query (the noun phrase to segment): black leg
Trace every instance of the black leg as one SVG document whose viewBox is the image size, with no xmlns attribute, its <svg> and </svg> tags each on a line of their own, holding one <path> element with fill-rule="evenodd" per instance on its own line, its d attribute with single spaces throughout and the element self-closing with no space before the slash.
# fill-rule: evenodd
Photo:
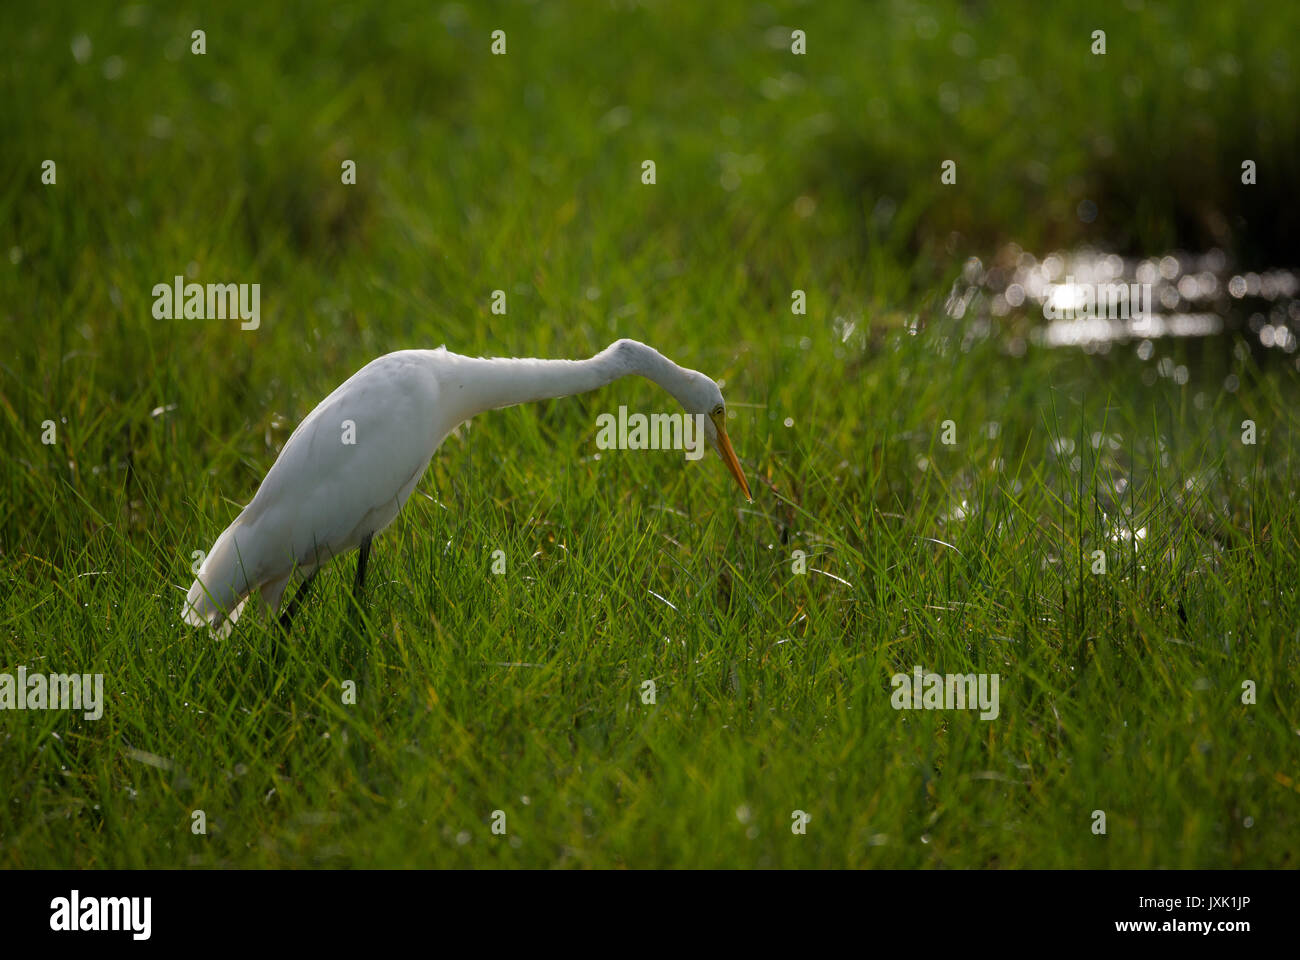
<svg viewBox="0 0 1300 960">
<path fill-rule="evenodd" d="M 284 613 L 279 617 L 279 625 L 287 631 L 293 618 L 301 603 L 307 594 L 315 579 L 318 571 L 314 571 L 302 584 L 295 593 Z"/>
<path fill-rule="evenodd" d="M 353 589 L 354 597 L 359 605 L 361 591 L 364 584 L 371 544 L 372 535 L 368 535 L 362 542 L 359 548 L 359 555 L 356 576 Z"/>
<path fill-rule="evenodd" d="M 368 564 L 372 535 L 367 535 L 360 544 L 356 575 L 353 586 L 352 597 L 353 602 L 348 617 L 350 626 L 349 637 L 346 641 L 347 659 L 354 667 L 357 673 L 359 687 L 365 685 L 366 665 L 368 657 L 368 645 L 363 641 L 369 632 L 367 626 L 368 620 L 363 610 L 361 596 Z"/>
</svg>

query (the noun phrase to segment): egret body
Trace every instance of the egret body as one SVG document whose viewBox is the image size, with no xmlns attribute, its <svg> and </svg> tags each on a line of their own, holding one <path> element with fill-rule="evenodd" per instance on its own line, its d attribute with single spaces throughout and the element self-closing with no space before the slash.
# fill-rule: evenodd
<svg viewBox="0 0 1300 960">
<path fill-rule="evenodd" d="M 186 623 L 226 635 L 255 590 L 273 613 L 278 613 L 286 589 L 294 577 L 304 582 L 281 620 L 285 625 L 313 577 L 329 560 L 359 548 L 356 589 L 363 584 L 371 539 L 396 517 L 424 473 L 434 453 L 451 430 L 483 411 L 591 391 L 627 375 L 641 375 L 660 385 L 691 414 L 702 414 L 705 435 L 749 498 L 749 487 L 725 430 L 725 406 L 717 383 L 702 373 L 680 367 L 643 343 L 623 338 L 589 359 L 575 361 L 514 358 L 469 358 L 440 349 L 396 351 L 371 361 L 323 400 L 295 429 L 249 504 L 222 533 L 203 560 L 180 615 Z"/>
</svg>

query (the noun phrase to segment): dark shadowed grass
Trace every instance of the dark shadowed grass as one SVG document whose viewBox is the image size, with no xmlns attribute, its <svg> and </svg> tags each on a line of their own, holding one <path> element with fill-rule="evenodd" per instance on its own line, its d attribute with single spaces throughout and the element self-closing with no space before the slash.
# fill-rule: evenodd
<svg viewBox="0 0 1300 960">
<path fill-rule="evenodd" d="M 1294 164 L 1294 74 L 1283 31 L 1244 31 L 1219 8 L 1147 6 L 1111 21 L 1108 60 L 1070 68 L 1094 17 L 958 13 L 898 3 L 865 20 L 830 5 L 761 8 L 725 4 L 575 13 L 550 6 L 400 6 L 385 16 L 266 6 L 207 16 L 208 57 L 190 58 L 184 14 L 53 9 L 0 40 L 6 120 L 0 256 L 0 419 L 6 456 L 0 468 L 0 671 L 103 672 L 108 702 L 98 722 L 54 712 L 0 713 L 0 864 L 7 866 L 1296 866 L 1297 819 L 1295 368 L 1222 341 L 1159 343 L 1145 361 L 1124 345 L 1101 357 L 1039 349 L 1014 358 L 941 312 L 953 273 L 987 236 L 1036 243 L 1112 240 L 1151 253 L 1188 236 L 1246 251 L 1294 211 L 1265 224 L 1223 192 L 1237 157 L 1203 144 L 1249 139 L 1263 161 Z M 440 345 L 469 354 L 584 356 L 629 335 L 721 380 L 756 503 L 746 505 L 717 459 L 596 450 L 596 417 L 623 404 L 648 412 L 671 402 L 644 381 L 479 418 L 448 439 L 400 519 L 378 540 L 362 609 L 351 607 L 352 560 L 326 570 L 288 638 L 253 616 L 217 642 L 177 621 L 192 562 L 249 498 L 300 417 L 363 362 L 393 348 Z M 261 283 L 263 325 L 151 319 L 151 287 L 181 272 L 190 280 Z M 889 677 L 914 668 L 1000 674 L 1000 715 L 893 710 Z M 807 23 L 811 55 L 797 61 L 768 31 Z M 938 161 L 960 158 L 959 194 L 937 192 Z M 1189 368 L 1187 383 L 1143 376 L 1165 362 Z M 504 25 L 508 57 L 487 57 L 487 32 Z M 1154 164 L 1154 143 L 1180 145 L 1184 163 Z M 1072 214 L 1086 196 L 1104 211 L 1093 229 Z M 58 159 L 58 187 L 39 187 L 39 163 Z M 1213 209 L 1245 210 L 1217 238 Z M 793 288 L 809 291 L 808 316 L 789 313 Z M 358 160 L 357 187 L 337 182 L 345 158 Z M 659 161 L 655 187 L 638 182 L 644 158 Z M 488 312 L 491 290 L 508 292 L 507 316 Z M 69 50 L 83 32 L 93 51 L 78 65 Z M 806 836 L 791 833 L 793 811 L 812 814 Z M 57 444 L 41 444 L 44 420 L 58 421 Z"/>
</svg>

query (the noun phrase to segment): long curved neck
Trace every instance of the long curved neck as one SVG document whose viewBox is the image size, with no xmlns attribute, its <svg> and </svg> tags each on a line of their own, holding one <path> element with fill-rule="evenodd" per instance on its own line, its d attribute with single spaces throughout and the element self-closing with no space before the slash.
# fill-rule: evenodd
<svg viewBox="0 0 1300 960">
<path fill-rule="evenodd" d="M 559 360 L 524 358 L 480 358 L 458 357 L 447 385 L 463 420 L 488 410 L 582 393 L 597 389 L 619 378 L 635 374 L 651 379 L 680 400 L 690 374 L 648 346 L 632 340 L 620 340 L 591 358 L 583 360 Z"/>
</svg>

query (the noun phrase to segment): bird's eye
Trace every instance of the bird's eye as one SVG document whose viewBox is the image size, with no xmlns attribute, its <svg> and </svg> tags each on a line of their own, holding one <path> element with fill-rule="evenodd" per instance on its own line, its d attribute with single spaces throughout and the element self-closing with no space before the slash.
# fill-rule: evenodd
<svg viewBox="0 0 1300 960">
<path fill-rule="evenodd" d="M 711 411 L 710 416 L 717 416 L 721 415 L 724 411 L 724 405 L 719 404 Z"/>
</svg>

